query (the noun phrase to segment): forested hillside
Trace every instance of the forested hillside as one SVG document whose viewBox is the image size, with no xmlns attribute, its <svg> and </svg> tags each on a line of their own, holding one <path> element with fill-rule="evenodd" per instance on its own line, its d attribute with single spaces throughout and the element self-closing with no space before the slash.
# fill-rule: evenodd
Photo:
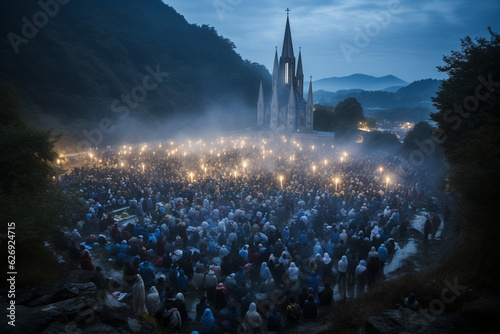
<svg viewBox="0 0 500 334">
<path fill-rule="evenodd" d="M 84 0 L 67 2 L 47 1 L 43 3 L 52 5 L 45 8 L 35 1 L 9 0 L 0 13 L 2 39 L 0 47 L 0 80 L 12 83 L 25 103 L 25 114 L 33 123 L 65 132 L 65 139 L 70 138 L 74 141 L 85 139 L 82 133 L 99 127 L 99 122 L 104 118 L 110 118 L 114 131 L 102 138 L 101 145 L 118 142 L 143 139 L 141 135 L 152 137 L 153 133 L 173 130 L 172 123 L 183 121 L 195 125 L 210 122 L 225 129 L 253 125 L 260 79 L 266 85 L 270 83 L 269 73 L 263 66 L 244 60 L 235 51 L 235 45 L 229 40 L 218 35 L 213 27 L 190 24 L 172 8 L 158 0 Z"/>
</svg>

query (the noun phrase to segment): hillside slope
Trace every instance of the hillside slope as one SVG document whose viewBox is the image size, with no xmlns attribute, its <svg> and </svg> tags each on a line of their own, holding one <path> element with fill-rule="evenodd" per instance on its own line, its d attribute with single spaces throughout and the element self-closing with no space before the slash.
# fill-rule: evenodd
<svg viewBox="0 0 500 334">
<path fill-rule="evenodd" d="M 86 139 L 82 132 L 97 128 L 102 118 L 109 118 L 117 130 L 101 139 L 100 145 L 124 141 L 142 140 L 145 134 L 152 138 L 152 129 L 163 132 L 163 125 L 185 121 L 190 125 L 211 123 L 226 129 L 247 126 L 255 121 L 255 107 L 260 79 L 266 85 L 270 80 L 269 72 L 263 66 L 243 60 L 235 51 L 235 45 L 229 40 L 218 35 L 213 27 L 190 24 L 172 8 L 158 0 L 113 0 L 105 1 L 89 0 L 73 1 L 44 9 L 34 1 L 11 1 L 0 13 L 2 39 L 0 43 L 0 80 L 12 82 L 19 90 L 24 101 L 29 105 L 27 116 L 38 125 L 62 130 L 74 140 Z M 177 114 L 182 117 L 173 119 Z"/>
</svg>

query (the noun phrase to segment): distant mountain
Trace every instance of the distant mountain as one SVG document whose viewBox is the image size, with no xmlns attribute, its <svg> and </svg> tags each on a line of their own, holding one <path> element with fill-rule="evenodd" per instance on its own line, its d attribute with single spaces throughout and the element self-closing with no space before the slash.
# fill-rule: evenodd
<svg viewBox="0 0 500 334">
<path fill-rule="evenodd" d="M 313 86 L 315 90 L 323 90 L 333 92 L 340 90 L 357 89 L 361 89 L 367 91 L 375 91 L 387 89 L 389 87 L 400 86 L 398 87 L 408 86 L 407 82 L 392 75 L 389 75 L 381 77 L 377 77 L 361 74 L 355 74 L 345 77 L 334 77 L 322 79 L 315 81 Z"/>
<path fill-rule="evenodd" d="M 429 79 L 415 81 L 408 85 L 399 89 L 395 92 L 385 91 L 368 91 L 356 89 L 344 90 L 340 90 L 334 93 L 322 90 L 314 92 L 314 102 L 320 104 L 334 106 L 347 98 L 352 97 L 356 98 L 361 104 L 365 112 L 365 115 L 377 117 L 378 116 L 385 118 L 389 115 L 397 120 L 398 112 L 392 112 L 394 109 L 406 113 L 411 111 L 413 116 L 417 117 L 415 120 L 427 117 L 429 113 L 434 111 L 431 98 L 435 95 L 441 84 L 440 80 Z M 414 109 L 418 109 L 418 113 L 414 112 Z"/>
<path fill-rule="evenodd" d="M 0 41 L 0 80 L 11 82 L 18 88 L 20 97 L 29 105 L 26 115 L 33 123 L 72 135 L 74 141 L 87 140 L 82 134 L 99 128 L 101 119 L 109 118 L 113 123 L 114 131 L 103 136 L 100 145 L 124 141 L 131 142 L 145 140 L 159 133 L 163 138 L 182 128 L 181 122 L 193 131 L 197 127 L 208 128 L 213 125 L 223 129 L 248 126 L 257 121 L 255 113 L 259 82 L 263 82 L 265 91 L 270 89 L 271 76 L 264 66 L 244 60 L 235 51 L 234 43 L 218 34 L 213 27 L 189 24 L 184 17 L 160 0 L 81 0 L 62 3 L 53 1 L 56 6 L 47 9 L 44 1 L 19 0 L 10 2 L 0 10 L 0 33 L 3 37 Z M 48 19 L 37 26 L 33 25 L 32 17 Z M 44 10 L 52 11 L 45 15 Z"/>
</svg>

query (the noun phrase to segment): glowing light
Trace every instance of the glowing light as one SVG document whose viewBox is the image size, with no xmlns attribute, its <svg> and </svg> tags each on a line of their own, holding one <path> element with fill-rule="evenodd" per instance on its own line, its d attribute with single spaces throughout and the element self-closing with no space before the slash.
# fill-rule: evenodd
<svg viewBox="0 0 500 334">
<path fill-rule="evenodd" d="M 381 166 L 379 169 L 380 173 L 384 172 L 383 171 L 383 168 Z"/>
<path fill-rule="evenodd" d="M 388 186 L 390 179 L 388 176 L 386 179 L 386 193 L 388 189 Z"/>
<path fill-rule="evenodd" d="M 60 159 L 57 159 L 57 164 L 60 164 Z"/>
<path fill-rule="evenodd" d="M 280 180 L 281 188 L 283 191 L 283 177 L 284 176 L 280 175 Z"/>
<path fill-rule="evenodd" d="M 314 165 L 312 166 L 313 172 L 313 174 L 315 174 L 316 166 Z"/>
<path fill-rule="evenodd" d="M 190 175 L 191 183 L 193 183 L 193 174 L 191 171 Z"/>
<path fill-rule="evenodd" d="M 124 167 L 124 163 L 122 161 L 121 166 L 122 167 Z"/>
<path fill-rule="evenodd" d="M 337 193 L 338 183 L 339 179 L 337 177 L 335 180 L 335 190 Z"/>
<path fill-rule="evenodd" d="M 325 158 L 324 163 L 324 165 L 327 166 L 327 160 Z"/>
<path fill-rule="evenodd" d="M 145 171 L 145 165 L 143 162 L 142 166 L 143 174 Z"/>
</svg>

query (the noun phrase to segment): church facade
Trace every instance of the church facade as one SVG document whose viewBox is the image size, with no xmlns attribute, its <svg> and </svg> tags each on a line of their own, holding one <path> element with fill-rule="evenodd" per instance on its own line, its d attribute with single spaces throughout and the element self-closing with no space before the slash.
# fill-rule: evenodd
<svg viewBox="0 0 500 334">
<path fill-rule="evenodd" d="M 303 95 L 304 87 L 304 75 L 302 65 L 302 58 L 300 48 L 297 63 L 294 54 L 289 19 L 288 14 L 287 17 L 284 39 L 281 55 L 278 59 L 278 51 L 276 49 L 275 54 L 272 78 L 272 91 L 265 95 L 263 91 L 262 82 L 260 83 L 259 96 L 257 106 L 257 128 L 282 133 L 312 133 L 313 129 L 313 111 L 312 76 L 309 85 L 309 90 L 306 102 Z"/>
</svg>

